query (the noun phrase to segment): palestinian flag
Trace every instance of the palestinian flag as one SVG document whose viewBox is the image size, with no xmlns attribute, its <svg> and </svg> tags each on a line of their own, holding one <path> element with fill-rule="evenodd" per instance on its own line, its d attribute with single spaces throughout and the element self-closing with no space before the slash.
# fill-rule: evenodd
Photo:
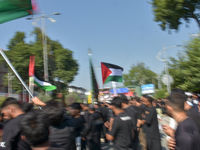
<svg viewBox="0 0 200 150">
<path fill-rule="evenodd" d="M 35 64 L 35 56 L 30 56 L 29 69 L 29 76 L 31 79 L 31 76 L 34 80 L 34 82 L 37 86 L 46 91 L 51 91 L 57 89 L 57 87 L 47 82 L 42 80 L 37 77 L 36 77 L 34 68 Z"/>
<path fill-rule="evenodd" d="M 101 66 L 102 76 L 103 84 L 110 82 L 108 81 L 122 82 L 123 80 L 122 76 L 123 68 L 116 65 L 107 63 L 101 62 Z"/>
<path fill-rule="evenodd" d="M 32 15 L 36 9 L 35 1 L 34 3 L 33 0 L 0 0 L 0 24 L 16 19 L 30 15 Z"/>
</svg>

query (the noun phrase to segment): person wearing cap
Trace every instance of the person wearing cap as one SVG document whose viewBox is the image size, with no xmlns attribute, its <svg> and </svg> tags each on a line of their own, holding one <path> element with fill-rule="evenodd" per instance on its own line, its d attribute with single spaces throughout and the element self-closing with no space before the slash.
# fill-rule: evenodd
<svg viewBox="0 0 200 150">
<path fill-rule="evenodd" d="M 99 113 L 95 112 L 95 108 L 94 104 L 91 104 L 87 107 L 89 108 L 88 110 L 90 114 L 89 115 L 88 122 L 87 122 L 85 127 L 82 133 L 82 139 L 87 141 L 87 144 L 89 148 L 89 150 L 100 150 L 101 148 L 100 135 L 101 137 L 101 128 L 103 121 L 99 118 L 101 118 L 101 115 Z"/>
<path fill-rule="evenodd" d="M 112 109 L 115 114 L 114 120 L 111 131 L 107 132 L 106 136 L 109 141 L 114 141 L 114 150 L 133 150 L 132 143 L 132 126 L 131 117 L 126 113 L 122 107 L 122 102 L 120 98 L 121 97 L 115 97 L 112 101 L 111 106 L 112 104 Z"/>
</svg>

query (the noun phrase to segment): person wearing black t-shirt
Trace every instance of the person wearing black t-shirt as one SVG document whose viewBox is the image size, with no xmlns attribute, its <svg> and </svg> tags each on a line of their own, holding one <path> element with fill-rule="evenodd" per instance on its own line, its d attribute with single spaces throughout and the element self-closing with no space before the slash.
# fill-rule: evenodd
<svg viewBox="0 0 200 150">
<path fill-rule="evenodd" d="M 5 120 L 6 119 L 9 119 L 9 122 L 6 123 L 4 127 L 3 132 L 2 140 L 0 143 L 0 150 L 31 150 L 30 146 L 24 141 L 21 139 L 21 135 L 19 122 L 20 122 L 24 115 L 24 113 L 21 108 L 20 109 L 19 103 L 16 99 L 12 98 L 7 98 L 5 102 L 3 103 L 1 107 L 1 111 L 4 115 Z"/>
<path fill-rule="evenodd" d="M 75 118 L 68 116 L 64 116 L 65 112 L 65 109 L 63 103 L 58 101 L 52 100 L 48 101 L 47 103 L 43 103 L 39 98 L 35 97 L 35 98 L 31 100 L 37 105 L 43 106 L 43 111 L 48 115 L 50 124 L 50 131 L 49 140 L 51 143 L 55 143 L 62 146 L 65 150 L 76 150 L 76 144 L 75 140 L 77 133 L 76 129 L 83 125 L 83 123 L 84 119 L 80 117 L 79 118 Z"/>
<path fill-rule="evenodd" d="M 121 100 L 119 97 L 115 97 L 112 102 L 111 105 L 113 105 L 112 109 L 116 116 L 115 116 L 111 131 L 109 131 L 106 135 L 107 139 L 110 141 L 114 141 L 114 150 L 133 150 L 132 145 L 132 124 L 131 117 L 125 113 L 123 109 L 122 110 Z"/>
<path fill-rule="evenodd" d="M 122 101 L 122 107 L 125 111 L 125 113 L 129 115 L 131 118 L 132 123 L 133 137 L 134 137 L 132 142 L 133 148 L 135 150 L 137 150 L 139 142 L 138 136 L 137 125 L 137 113 L 135 109 L 129 105 L 128 104 L 129 102 L 125 95 L 120 95 L 120 97 Z"/>
<path fill-rule="evenodd" d="M 166 104 L 167 112 L 168 110 L 169 115 L 173 117 L 178 124 L 177 128 L 174 135 L 170 135 L 172 136 L 168 142 L 168 146 L 170 149 L 181 150 L 200 150 L 200 135 L 196 126 L 192 119 L 188 118 L 184 109 L 184 104 L 187 99 L 187 98 L 184 93 L 176 92 L 172 92 L 170 95 Z"/>
<path fill-rule="evenodd" d="M 145 115 L 144 113 L 145 122 L 144 127 L 145 125 L 145 130 L 147 142 L 147 149 L 150 150 L 161 150 L 161 146 L 160 135 L 158 127 L 158 122 L 156 109 L 152 106 L 152 103 L 153 99 L 151 97 L 147 96 L 145 96 L 143 100 L 144 100 L 144 104 L 146 105 Z"/>
<path fill-rule="evenodd" d="M 41 110 L 33 110 L 24 115 L 24 116 L 20 122 L 21 136 L 23 140 L 30 144 L 32 150 L 64 150 L 64 149 L 57 145 L 49 142 L 48 138 L 49 134 L 49 119 L 47 115 Z"/>
<path fill-rule="evenodd" d="M 187 116 L 193 120 L 198 129 L 198 130 L 200 134 L 200 115 L 192 106 L 194 105 L 190 102 L 189 101 L 185 102 L 185 106 L 184 104 L 186 112 Z"/>
<path fill-rule="evenodd" d="M 100 138 L 101 136 L 101 129 L 103 122 L 103 120 L 101 120 L 101 115 L 99 113 L 95 112 L 95 108 L 94 104 L 90 104 L 89 107 L 89 113 L 90 113 L 89 115 L 88 122 L 87 122 L 85 127 L 82 133 L 82 137 L 84 141 L 85 140 L 88 142 L 86 142 L 89 148 L 89 150 L 100 150 L 101 148 Z"/>
</svg>

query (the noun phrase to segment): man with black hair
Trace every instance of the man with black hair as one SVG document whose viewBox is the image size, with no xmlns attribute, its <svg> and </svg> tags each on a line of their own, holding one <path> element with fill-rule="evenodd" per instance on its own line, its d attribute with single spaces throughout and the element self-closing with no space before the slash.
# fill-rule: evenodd
<svg viewBox="0 0 200 150">
<path fill-rule="evenodd" d="M 132 126 L 131 117 L 125 113 L 123 108 L 122 107 L 122 101 L 120 97 L 114 97 L 111 104 L 113 106 L 112 109 L 116 116 L 115 116 L 111 131 L 109 131 L 106 135 L 107 139 L 110 141 L 114 141 L 114 150 L 133 150 L 132 145 Z"/>
<path fill-rule="evenodd" d="M 199 107 L 198 109 L 199 103 L 198 95 L 195 93 L 192 95 L 192 99 L 193 107 L 198 113 L 199 111 Z"/>
<path fill-rule="evenodd" d="M 71 150 L 76 150 L 76 145 L 75 141 L 76 135 L 76 131 L 74 131 L 82 125 L 82 120 L 79 120 L 81 119 L 65 116 L 64 117 L 65 109 L 65 108 L 62 102 L 57 101 L 53 100 L 48 101 L 47 103 L 43 103 L 39 98 L 35 97 L 35 98 L 31 100 L 37 105 L 43 106 L 43 110 L 48 116 L 49 117 L 50 129 L 49 141 L 53 143 L 55 143 L 62 146 L 64 149 Z"/>
<path fill-rule="evenodd" d="M 24 116 L 24 112 L 22 110 L 19 105 L 19 103 L 16 99 L 8 97 L 2 105 L 1 107 L 1 111 L 4 115 L 4 119 L 8 119 L 10 121 L 5 124 L 3 131 L 2 141 L 0 143 L 0 150 L 31 150 L 30 146 L 24 141 L 21 139 L 21 135 L 19 123 Z"/>
<path fill-rule="evenodd" d="M 23 102 L 19 104 L 20 108 L 26 113 L 27 113 L 33 109 L 33 105 L 31 103 L 25 102 Z"/>
<path fill-rule="evenodd" d="M 82 136 L 83 140 L 87 140 L 87 144 L 89 148 L 89 150 L 100 150 L 101 148 L 100 138 L 101 136 L 101 129 L 103 121 L 101 119 L 101 115 L 99 113 L 95 112 L 95 108 L 94 104 L 90 104 L 88 108 L 90 109 L 88 110 L 90 114 L 88 119 L 88 123 L 86 123 L 86 125 L 82 133 Z"/>
<path fill-rule="evenodd" d="M 33 110 L 24 115 L 24 116 L 20 122 L 21 134 L 22 139 L 28 143 L 31 146 L 32 150 L 65 150 L 59 146 L 50 143 L 49 140 L 49 119 L 47 115 L 41 110 Z"/>
<path fill-rule="evenodd" d="M 145 124 L 144 123 L 145 129 L 144 133 L 145 132 L 146 133 L 147 147 L 148 150 L 161 150 L 161 146 L 160 135 L 158 127 L 158 122 L 156 109 L 152 106 L 153 98 L 152 98 L 149 96 L 144 96 L 143 101 L 144 105 L 145 103 L 146 108 L 144 116 Z"/>
<path fill-rule="evenodd" d="M 175 119 L 178 124 L 178 126 L 176 130 L 174 135 L 170 135 L 173 137 L 171 138 L 170 138 L 168 146 L 170 149 L 183 150 L 200 150 L 200 135 L 196 126 L 192 119 L 188 118 L 184 109 L 184 103 L 185 103 L 187 99 L 186 95 L 179 92 L 172 92 L 168 98 L 168 102 L 166 103 L 166 107 L 168 112 L 170 116 Z"/>
<path fill-rule="evenodd" d="M 122 102 L 122 107 L 125 111 L 125 113 L 129 115 L 131 118 L 132 125 L 133 137 L 134 137 L 132 142 L 133 148 L 135 150 L 137 150 L 139 142 L 138 136 L 137 125 L 137 113 L 135 109 L 129 105 L 128 104 L 129 102 L 126 96 L 124 95 L 119 95 L 120 98 Z"/>
</svg>

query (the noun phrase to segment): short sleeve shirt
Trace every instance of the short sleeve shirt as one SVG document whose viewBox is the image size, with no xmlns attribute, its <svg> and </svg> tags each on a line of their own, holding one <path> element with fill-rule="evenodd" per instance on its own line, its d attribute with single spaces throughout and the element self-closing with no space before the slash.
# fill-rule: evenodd
<svg viewBox="0 0 200 150">
<path fill-rule="evenodd" d="M 194 123 L 190 118 L 188 118 L 186 119 L 178 125 L 177 129 L 175 133 L 176 148 L 174 149 L 179 150 L 200 150 L 200 135 L 197 128 Z"/>
<path fill-rule="evenodd" d="M 114 118 L 114 120 L 113 124 L 112 129 L 108 134 L 109 134 L 114 137 L 114 150 L 130 150 L 128 149 L 132 150 L 132 128 L 131 117 L 129 116 L 125 113 L 122 113 L 120 114 Z"/>
</svg>

